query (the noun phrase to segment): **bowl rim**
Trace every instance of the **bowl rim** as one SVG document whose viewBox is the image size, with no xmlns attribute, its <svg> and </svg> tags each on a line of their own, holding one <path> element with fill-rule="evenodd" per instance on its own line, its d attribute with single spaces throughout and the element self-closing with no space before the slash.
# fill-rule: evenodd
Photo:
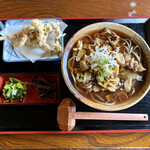
<svg viewBox="0 0 150 150">
<path fill-rule="evenodd" d="M 87 30 L 85 29 L 89 28 L 94 25 L 97 26 L 95 25 L 113 24 L 118 26 L 118 27 L 120 26 L 127 30 L 133 32 L 135 36 L 133 38 L 136 36 L 138 36 L 142 41 L 149 51 L 150 53 L 150 48 L 144 39 L 136 32 L 130 28 L 121 24 L 112 22 L 97 22 L 99 23 L 94 23 L 86 26 L 77 31 L 68 41 L 65 47 L 62 55 L 61 64 L 61 69 L 64 81 L 65 81 L 65 83 L 70 91 L 75 97 L 86 105 L 91 107 L 95 109 L 106 111 L 117 111 L 123 110 L 129 108 L 133 106 L 143 99 L 143 98 L 148 92 L 150 88 L 150 81 L 149 84 L 146 89 L 143 93 L 138 99 L 138 100 L 135 101 L 131 103 L 120 108 L 120 106 L 117 110 L 116 108 L 114 109 L 108 106 L 109 108 L 109 110 L 108 109 L 104 107 L 101 108 L 97 107 L 101 105 L 99 103 L 93 102 L 94 106 L 93 107 L 92 103 L 88 103 L 88 98 L 85 97 L 80 94 L 80 92 L 77 91 L 76 88 L 75 89 L 74 87 L 75 91 L 71 88 L 71 87 L 67 81 L 67 79 L 65 75 L 65 73 L 63 69 L 64 69 L 64 60 L 65 52 L 70 42 L 71 41 L 72 41 L 74 37 L 80 33 L 82 31 Z M 75 92 L 76 91 L 78 92 L 79 95 L 75 94 L 77 93 Z M 87 100 L 83 100 L 82 98 L 86 99 Z M 106 106 L 105 105 L 101 104 L 102 106 Z M 70 81 L 71 85 L 74 85 L 71 83 Z M 71 50 L 70 48 L 69 52 Z M 68 64 L 67 65 L 68 67 Z"/>
</svg>

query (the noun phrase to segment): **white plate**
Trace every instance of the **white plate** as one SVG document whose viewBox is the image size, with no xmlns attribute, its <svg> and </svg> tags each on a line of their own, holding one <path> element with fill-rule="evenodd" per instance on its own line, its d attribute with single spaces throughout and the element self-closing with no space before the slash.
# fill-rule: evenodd
<svg viewBox="0 0 150 150">
<path fill-rule="evenodd" d="M 14 48 L 10 42 L 10 40 L 4 40 L 3 49 L 3 60 L 6 62 L 20 62 L 31 61 L 25 57 Z M 13 26 L 17 26 L 21 25 L 26 26 L 30 26 L 31 24 L 31 20 L 34 20 L 32 19 L 19 19 L 17 20 L 9 20 L 5 22 L 5 27 Z M 48 52 L 46 53 L 45 53 L 42 57 L 37 60 L 38 61 L 53 61 L 58 60 L 61 58 L 57 55 L 49 57 L 49 52 Z M 47 19 L 38 19 L 40 20 L 44 23 L 53 22 L 61 21 L 62 23 L 62 20 L 58 18 L 53 18 L 49 19 L 49 18 Z M 61 44 L 64 49 L 64 40 L 62 36 L 61 40 Z"/>
</svg>

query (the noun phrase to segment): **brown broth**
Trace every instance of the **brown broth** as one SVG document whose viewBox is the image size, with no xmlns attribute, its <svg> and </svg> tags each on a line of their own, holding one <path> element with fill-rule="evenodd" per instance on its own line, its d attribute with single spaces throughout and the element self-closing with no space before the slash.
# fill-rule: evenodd
<svg viewBox="0 0 150 150">
<path fill-rule="evenodd" d="M 117 96 L 116 103 L 114 104 L 119 104 L 129 100 L 132 97 L 138 93 L 141 89 L 144 83 L 145 75 L 146 74 L 145 72 L 139 74 L 142 74 L 143 78 L 143 81 L 136 81 L 135 88 L 135 93 L 131 95 L 129 94 L 131 93 L 126 93 L 128 97 L 129 98 L 123 101 L 120 101 L 117 95 L 119 92 L 123 92 L 120 89 L 113 93 L 113 92 L 106 91 L 102 91 L 95 93 L 97 94 L 102 98 L 105 100 L 106 100 L 106 96 L 108 95 L 115 94 Z M 111 30 L 114 32 L 122 38 L 125 39 L 131 39 L 131 37 L 121 32 L 116 30 Z M 91 99 L 90 95 L 88 94 L 86 94 L 86 90 L 81 87 L 78 84 L 77 86 L 84 91 L 82 92 L 84 93 L 81 93 L 83 96 L 89 98 L 87 99 Z M 94 34 L 99 32 L 102 30 L 96 30 L 94 31 L 86 33 L 91 36 L 93 39 Z M 142 63 L 144 67 L 147 71 L 146 62 L 144 60 L 145 57 L 143 53 L 142 54 Z M 76 45 L 76 44 L 72 47 L 71 52 L 69 56 L 69 58 L 71 57 L 73 50 L 73 49 Z M 86 37 L 84 38 L 82 38 L 82 40 L 86 40 L 88 38 Z M 132 45 L 134 46 L 136 45 L 132 40 Z M 73 82 L 71 75 L 70 74 L 70 78 L 72 81 Z M 93 90 L 91 93 L 94 94 Z M 98 98 L 97 100 L 99 101 Z M 124 90 L 123 91 L 124 93 Z"/>
</svg>

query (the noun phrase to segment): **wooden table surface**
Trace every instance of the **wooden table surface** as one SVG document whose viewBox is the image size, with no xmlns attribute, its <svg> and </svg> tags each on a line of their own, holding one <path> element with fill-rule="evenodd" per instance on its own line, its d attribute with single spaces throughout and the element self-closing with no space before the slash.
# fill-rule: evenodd
<svg viewBox="0 0 150 150">
<path fill-rule="evenodd" d="M 0 0 L 0 19 L 11 18 L 45 18 L 58 17 L 62 18 L 83 17 L 121 17 L 150 16 L 150 1 L 146 0 L 102 0 L 31 0 Z M 143 149 L 146 148 L 150 148 L 150 133 L 114 133 L 108 134 L 82 134 L 52 135 L 0 135 L 0 149 L 4 148 L 5 149 L 30 149 L 34 148 L 38 149 L 68 148 L 104 148 L 108 149 L 115 148 L 139 148 Z"/>
</svg>

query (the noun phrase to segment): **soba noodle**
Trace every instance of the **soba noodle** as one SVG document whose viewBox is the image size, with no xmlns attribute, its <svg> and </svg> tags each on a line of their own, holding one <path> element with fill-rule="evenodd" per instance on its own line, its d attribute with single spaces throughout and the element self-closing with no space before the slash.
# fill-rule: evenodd
<svg viewBox="0 0 150 150">
<path fill-rule="evenodd" d="M 126 39 L 115 32 L 109 29 L 105 28 L 103 30 L 90 34 L 83 35 L 77 42 L 75 46 L 72 49 L 72 54 L 68 62 L 68 67 L 76 89 L 81 93 L 91 97 L 95 101 L 99 102 L 103 104 L 112 105 L 120 101 L 119 100 L 126 99 L 131 96 L 136 92 L 136 85 L 141 82 L 143 77 L 143 73 L 146 69 L 143 66 L 141 51 L 140 47 L 130 38 Z M 113 96 L 115 92 L 116 96 Z"/>
</svg>

